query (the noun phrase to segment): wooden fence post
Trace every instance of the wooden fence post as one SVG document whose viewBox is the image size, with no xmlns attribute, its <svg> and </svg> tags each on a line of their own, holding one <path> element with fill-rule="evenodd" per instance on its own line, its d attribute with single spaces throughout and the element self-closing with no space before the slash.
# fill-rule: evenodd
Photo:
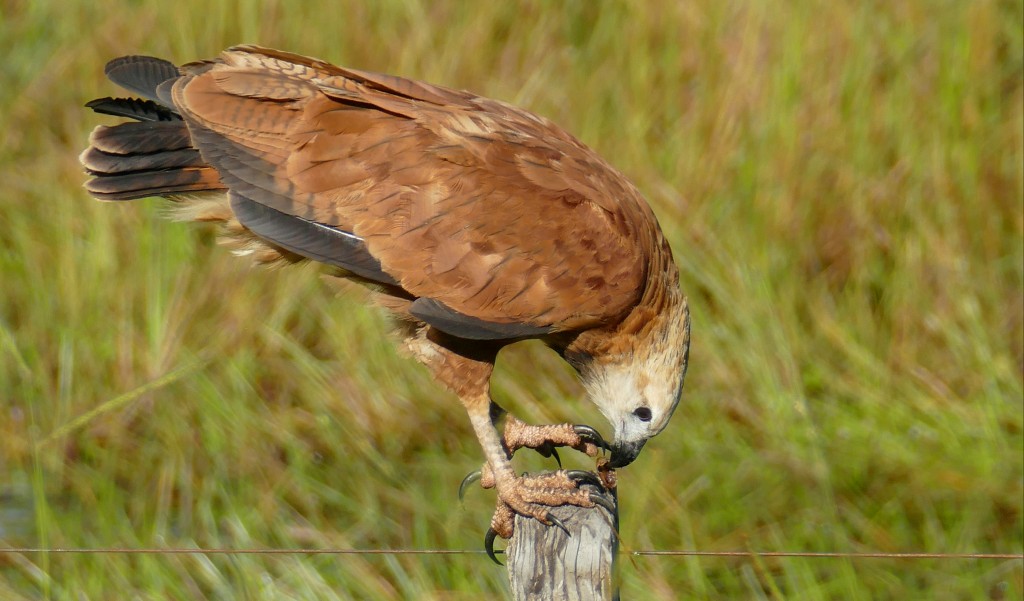
<svg viewBox="0 0 1024 601">
<path fill-rule="evenodd" d="M 618 580 L 615 574 L 615 562 L 618 546 L 618 500 L 614 489 L 605 491 L 605 495 L 613 499 L 616 510 L 613 516 L 603 507 L 585 508 L 566 506 L 552 508 L 550 512 L 564 523 L 571 536 L 556 527 L 543 525 L 536 520 L 516 516 L 514 533 L 505 551 L 513 601 L 613 601 L 618 599 Z"/>
</svg>

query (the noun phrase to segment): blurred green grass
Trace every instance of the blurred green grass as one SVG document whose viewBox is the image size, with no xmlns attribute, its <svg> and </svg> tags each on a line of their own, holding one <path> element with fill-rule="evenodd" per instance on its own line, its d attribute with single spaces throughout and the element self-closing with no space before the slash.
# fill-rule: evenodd
<svg viewBox="0 0 1024 601">
<path fill-rule="evenodd" d="M 1022 552 L 1024 462 L 1024 86 L 1024 9 L 1020 2 L 509 2 L 165 3 L 148 0 L 95 3 L 5 1 L 1 4 L 0 166 L 0 545 L 111 546 L 478 548 L 492 507 L 493 493 L 472 492 L 462 508 L 454 499 L 458 481 L 482 459 L 458 402 L 432 384 L 424 369 L 398 356 L 386 334 L 386 317 L 364 307 L 359 290 L 334 291 L 312 269 L 256 270 L 217 247 L 212 231 L 163 221 L 158 201 L 101 205 L 86 196 L 76 158 L 97 119 L 80 105 L 115 90 L 101 75 L 106 59 L 144 52 L 185 62 L 246 41 L 308 54 L 355 67 L 412 76 L 514 102 L 546 115 L 594 146 L 645 190 L 673 244 L 694 315 L 694 349 L 684 401 L 671 425 L 621 477 L 623 543 L 629 549 Z M 505 591 L 504 572 L 480 557 L 34 555 L 0 556 L 0 597 L 7 599 L 475 599 Z M 623 599 L 1021 599 L 1024 592 L 1021 562 L 689 558 L 627 558 L 623 563 Z M 604 426 L 565 366 L 536 344 L 508 350 L 494 382 L 498 400 L 530 422 L 570 420 Z M 522 468 L 552 467 L 538 458 L 522 457 Z M 81 427 L 60 431 L 100 407 Z"/>
</svg>

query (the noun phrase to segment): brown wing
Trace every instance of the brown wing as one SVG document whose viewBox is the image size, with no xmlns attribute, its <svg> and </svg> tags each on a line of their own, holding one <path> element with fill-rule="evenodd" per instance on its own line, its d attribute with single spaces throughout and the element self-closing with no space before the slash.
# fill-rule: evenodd
<svg viewBox="0 0 1024 601">
<path fill-rule="evenodd" d="M 640 297 L 658 225 L 633 186 L 588 148 L 546 120 L 506 104 L 406 79 L 338 68 L 314 59 L 253 47 L 235 47 L 213 61 L 182 66 L 184 76 L 173 83 L 172 102 L 185 119 L 203 158 L 213 165 L 231 190 L 232 206 L 244 224 L 273 242 L 319 260 L 334 251 L 301 252 L 304 245 L 322 249 L 338 236 L 364 248 L 362 277 L 398 284 L 417 299 L 412 313 L 443 330 L 468 337 L 495 338 L 588 328 L 608 323 L 632 308 Z"/>
</svg>

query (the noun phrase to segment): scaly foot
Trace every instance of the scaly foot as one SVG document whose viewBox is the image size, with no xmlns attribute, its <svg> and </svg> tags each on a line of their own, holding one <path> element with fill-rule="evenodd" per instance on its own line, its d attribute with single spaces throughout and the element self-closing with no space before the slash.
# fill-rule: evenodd
<svg viewBox="0 0 1024 601">
<path fill-rule="evenodd" d="M 527 424 L 509 414 L 503 433 L 503 444 L 509 459 L 519 448 L 530 448 L 536 450 L 545 457 L 554 456 L 560 465 L 556 447 L 571 447 L 592 457 L 596 457 L 601 449 L 610 450 L 609 446 L 595 429 L 584 425 L 565 424 L 534 426 Z"/>
<path fill-rule="evenodd" d="M 556 447 L 570 447 L 595 458 L 603 450 L 611 450 L 609 446 L 595 429 L 587 425 L 563 424 L 536 426 L 529 425 L 509 414 L 503 433 L 502 442 L 507 458 L 511 459 L 516 451 L 521 448 L 532 448 L 545 457 L 554 457 L 561 469 L 561 462 Z M 466 491 L 470 485 L 479 480 L 483 488 L 487 489 L 495 487 L 495 482 L 489 466 L 485 463 L 481 470 L 472 472 L 465 477 L 459 488 L 459 500 L 463 499 Z"/>
<path fill-rule="evenodd" d="M 496 480 L 494 485 L 498 492 L 497 506 L 485 539 L 485 548 L 490 558 L 497 562 L 492 545 L 496 537 L 510 538 L 513 533 L 515 514 L 531 517 L 547 525 L 559 527 L 568 535 L 569 531 L 562 522 L 548 511 L 548 507 L 571 505 L 588 508 L 598 505 L 615 514 L 615 502 L 604 494 L 605 488 L 598 476 L 590 472 L 575 470 L 560 470 L 555 472 L 532 475 L 515 476 L 510 474 Z"/>
</svg>

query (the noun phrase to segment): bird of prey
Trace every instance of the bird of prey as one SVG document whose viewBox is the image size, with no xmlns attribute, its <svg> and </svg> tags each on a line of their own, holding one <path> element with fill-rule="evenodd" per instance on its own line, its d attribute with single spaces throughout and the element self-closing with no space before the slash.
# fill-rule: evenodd
<svg viewBox="0 0 1024 601">
<path fill-rule="evenodd" d="M 333 274 L 365 285 L 395 317 L 406 347 L 464 405 L 485 457 L 482 485 L 496 490 L 499 503 L 488 536 L 511 537 L 515 513 L 562 526 L 546 508 L 566 504 L 588 507 L 605 500 L 576 471 L 517 476 L 509 462 L 516 449 L 567 446 L 595 455 L 599 446 L 609 447 L 611 468 L 631 464 L 649 439 L 664 430 L 679 402 L 688 360 L 690 319 L 671 251 L 650 207 L 627 179 L 583 143 L 546 119 L 506 103 L 409 79 L 334 66 L 321 60 L 254 46 L 235 46 L 215 58 L 179 66 L 153 57 L 125 56 L 106 64 L 107 77 L 137 97 L 96 99 L 86 105 L 95 111 L 131 119 L 118 125 L 96 127 L 80 160 L 91 177 L 85 189 L 99 200 L 120 201 L 156 196 L 173 200 L 178 218 L 220 223 L 227 245 L 261 263 L 313 261 L 326 265 Z M 589 396 L 614 428 L 610 445 L 591 428 L 569 424 L 530 427 L 509 415 L 502 436 L 494 425 L 503 412 L 491 399 L 488 383 L 500 348 L 523 339 L 540 339 L 576 369 Z"/>
</svg>

